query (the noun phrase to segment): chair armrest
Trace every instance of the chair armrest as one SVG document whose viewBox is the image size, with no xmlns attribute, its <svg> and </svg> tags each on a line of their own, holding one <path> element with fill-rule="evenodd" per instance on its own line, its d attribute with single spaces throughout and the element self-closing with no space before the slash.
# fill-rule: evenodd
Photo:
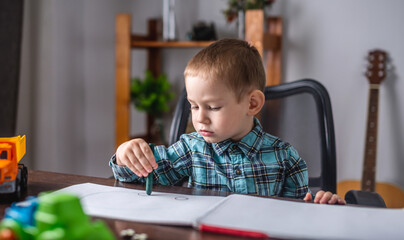
<svg viewBox="0 0 404 240">
<path fill-rule="evenodd" d="M 386 205 L 383 198 L 377 193 L 376 192 L 372 192 L 357 190 L 349 190 L 345 195 L 345 201 L 349 204 L 356 204 L 366 206 L 379 207 L 386 208 Z"/>
</svg>

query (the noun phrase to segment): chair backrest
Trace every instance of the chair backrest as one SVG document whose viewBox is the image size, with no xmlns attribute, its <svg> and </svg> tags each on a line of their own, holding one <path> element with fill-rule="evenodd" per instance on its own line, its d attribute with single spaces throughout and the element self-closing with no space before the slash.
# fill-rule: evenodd
<svg viewBox="0 0 404 240">
<path fill-rule="evenodd" d="M 336 152 L 334 127 L 332 109 L 329 95 L 325 87 L 320 83 L 311 79 L 304 79 L 273 86 L 269 86 L 265 88 L 265 92 L 266 103 L 260 116 L 264 130 L 289 142 L 296 148 L 303 159 L 307 162 L 309 171 L 309 186 L 314 193 L 321 189 L 336 193 Z M 185 133 L 190 116 L 190 106 L 186 98 L 186 93 L 184 89 L 181 94 L 177 103 L 171 128 L 169 143 L 171 144 L 178 140 L 181 134 Z M 307 110 L 307 105 L 314 102 L 313 110 Z M 300 144 L 296 135 L 300 135 Z M 308 96 L 311 101 L 306 101 Z"/>
</svg>

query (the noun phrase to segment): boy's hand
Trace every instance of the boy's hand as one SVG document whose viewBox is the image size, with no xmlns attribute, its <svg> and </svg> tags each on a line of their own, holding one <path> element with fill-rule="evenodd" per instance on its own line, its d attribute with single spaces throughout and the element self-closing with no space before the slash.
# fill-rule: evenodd
<svg viewBox="0 0 404 240">
<path fill-rule="evenodd" d="M 326 192 L 322 190 L 320 190 L 315 196 L 314 203 L 327 204 L 337 204 L 344 205 L 347 203 L 341 197 L 336 194 L 332 194 L 331 192 Z M 303 200 L 306 202 L 312 202 L 312 195 L 309 193 L 308 192 Z"/>
<path fill-rule="evenodd" d="M 116 161 L 117 165 L 122 166 L 126 166 L 132 171 L 139 177 L 147 177 L 150 172 L 158 167 L 151 149 L 148 144 L 143 139 L 137 138 L 139 139 L 133 139 L 122 144 L 118 148 L 116 152 Z"/>
</svg>

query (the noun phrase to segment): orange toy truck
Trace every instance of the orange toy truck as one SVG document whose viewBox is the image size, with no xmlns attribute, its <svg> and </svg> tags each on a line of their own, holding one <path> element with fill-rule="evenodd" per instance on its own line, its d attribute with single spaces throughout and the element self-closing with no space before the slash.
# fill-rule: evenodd
<svg viewBox="0 0 404 240">
<path fill-rule="evenodd" d="M 25 154 L 26 150 L 26 135 L 22 136 L 18 136 L 9 138 L 0 138 L 0 195 L 2 200 L 17 200 L 21 198 L 21 194 L 27 189 L 27 178 L 28 174 L 27 169 L 23 164 L 19 164 L 20 161 Z"/>
</svg>

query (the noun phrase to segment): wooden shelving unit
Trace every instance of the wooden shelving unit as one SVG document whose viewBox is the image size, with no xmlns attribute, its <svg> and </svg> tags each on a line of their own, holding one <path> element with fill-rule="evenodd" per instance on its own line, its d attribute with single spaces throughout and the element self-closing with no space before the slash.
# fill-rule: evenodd
<svg viewBox="0 0 404 240">
<path fill-rule="evenodd" d="M 275 17 L 265 18 L 263 10 L 247 10 L 245 16 L 245 41 L 251 41 L 254 45 L 259 51 L 263 57 L 266 70 L 267 84 L 269 86 L 273 85 L 277 85 L 281 83 L 281 76 L 282 68 L 281 70 L 282 56 L 282 19 L 279 17 Z M 267 29 L 264 29 L 266 24 Z"/>
<path fill-rule="evenodd" d="M 116 148 L 122 143 L 130 139 L 130 82 L 131 50 L 140 48 L 147 50 L 147 67 L 156 76 L 161 74 L 161 49 L 166 48 L 203 48 L 213 43 L 209 41 L 158 41 L 157 30 L 157 22 L 152 20 L 148 22 L 148 35 L 137 35 L 131 33 L 131 18 L 130 14 L 118 14 L 116 17 L 116 36 L 115 43 L 116 59 L 115 66 L 116 70 L 115 77 L 115 92 L 116 96 L 115 109 L 115 128 L 116 132 L 115 141 Z M 246 13 L 246 40 L 252 41 L 259 50 L 263 57 L 266 51 L 267 85 L 280 84 L 281 62 L 281 23 L 280 19 L 274 20 L 270 18 L 268 24 L 271 28 L 269 33 L 264 33 L 264 18 L 263 13 L 252 14 Z M 148 139 L 150 131 L 152 119 L 148 115 L 147 124 L 146 135 L 141 137 Z"/>
<path fill-rule="evenodd" d="M 115 141 L 115 146 L 117 147 L 122 143 L 130 139 L 130 92 L 130 82 L 131 50 L 140 48 L 147 50 L 147 68 L 156 76 L 161 73 L 161 49 L 166 48 L 200 48 L 205 47 L 212 43 L 208 41 L 185 41 L 181 42 L 167 41 L 158 41 L 156 32 L 157 22 L 152 20 L 148 22 L 148 35 L 142 35 L 131 34 L 131 18 L 130 14 L 118 14 L 116 17 L 116 41 L 115 45 L 116 55 L 115 92 L 116 96 L 115 111 L 115 128 L 116 132 Z M 150 132 L 152 118 L 148 116 L 146 133 Z M 148 139 L 149 137 L 149 133 L 144 136 L 139 136 Z"/>
</svg>

